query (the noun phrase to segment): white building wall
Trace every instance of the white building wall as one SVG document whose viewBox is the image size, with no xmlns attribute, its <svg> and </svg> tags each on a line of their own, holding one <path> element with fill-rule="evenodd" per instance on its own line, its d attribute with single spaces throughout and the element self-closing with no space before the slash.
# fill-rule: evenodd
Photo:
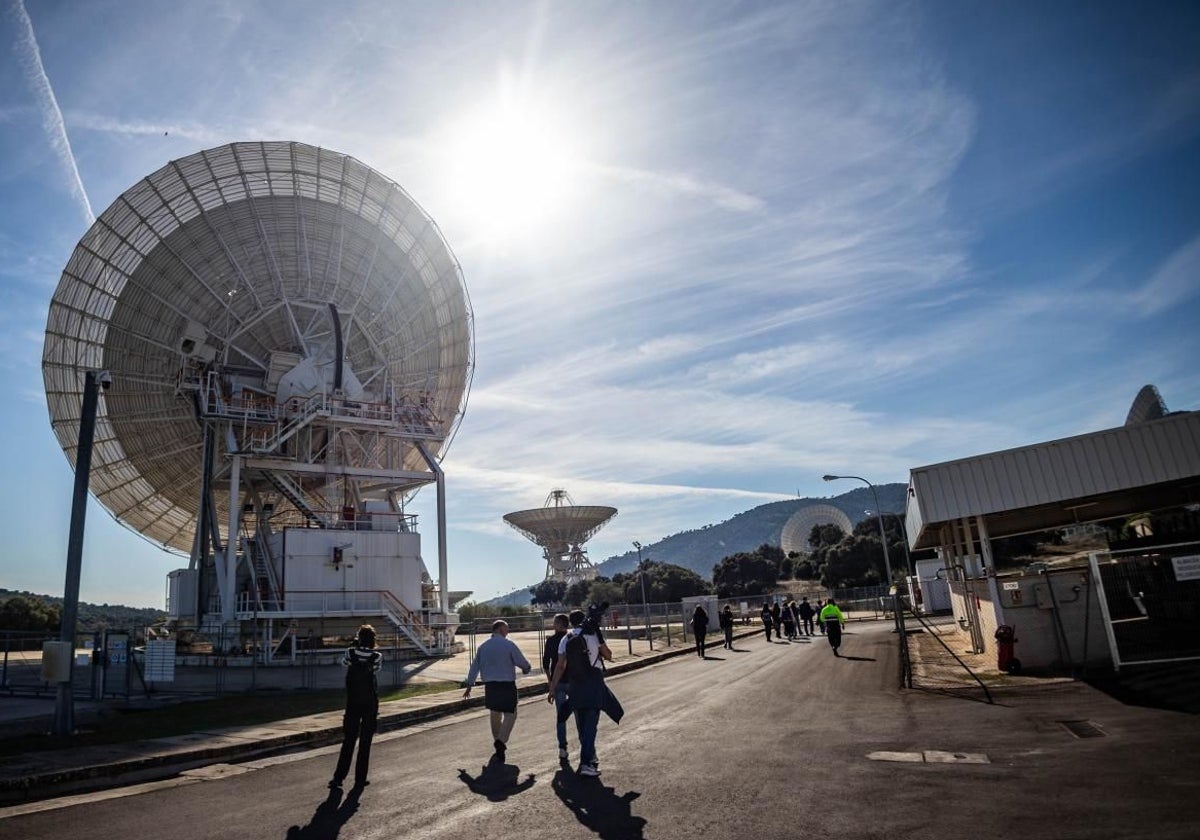
<svg viewBox="0 0 1200 840">
<path fill-rule="evenodd" d="M 337 610 L 364 606 L 381 591 L 390 593 L 410 610 L 420 610 L 422 603 L 422 583 L 428 573 L 420 555 L 420 534 L 414 533 L 304 529 L 289 529 L 274 536 L 276 556 L 283 556 L 282 571 L 285 604 L 291 609 L 305 609 L 316 603 L 319 592 L 324 609 Z M 342 548 L 342 563 L 334 564 L 334 547 Z"/>
<path fill-rule="evenodd" d="M 1006 623 L 1016 629 L 1015 655 L 1025 671 L 1063 671 L 1084 665 L 1104 667 L 1111 664 L 1111 657 L 1095 586 L 1088 568 L 1079 568 L 1054 572 L 1048 575 L 1008 575 L 995 577 L 995 593 L 999 599 L 998 606 L 988 580 L 978 579 L 953 584 L 956 616 L 961 617 L 965 598 L 976 598 L 984 646 L 991 668 L 996 666 L 997 644 L 993 635 L 999 624 Z M 963 644 L 969 645 L 969 633 L 959 627 Z"/>
</svg>

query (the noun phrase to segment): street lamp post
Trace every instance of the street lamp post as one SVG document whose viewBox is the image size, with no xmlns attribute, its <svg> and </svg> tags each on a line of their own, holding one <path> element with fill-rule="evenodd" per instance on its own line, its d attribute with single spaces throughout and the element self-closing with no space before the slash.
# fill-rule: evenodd
<svg viewBox="0 0 1200 840">
<path fill-rule="evenodd" d="M 638 564 L 639 578 L 641 585 L 641 593 L 643 601 L 645 627 L 650 649 L 653 652 L 653 642 L 650 624 L 648 605 L 645 588 L 645 575 L 642 560 L 642 546 L 640 542 L 635 540 L 633 544 L 637 550 L 638 554 Z"/>
<path fill-rule="evenodd" d="M 64 736 L 74 732 L 73 680 L 75 641 L 81 571 L 83 541 L 96 415 L 98 407 L 98 392 L 100 388 L 108 389 L 113 379 L 107 371 L 88 370 L 85 375 L 77 449 L 72 509 L 69 530 L 66 570 L 60 632 L 60 642 L 68 657 L 66 681 L 58 684 L 52 730 L 55 735 Z"/>
<path fill-rule="evenodd" d="M 875 511 L 879 527 L 889 591 L 893 583 L 892 573 L 887 545 L 887 540 L 875 486 L 869 481 L 861 477 L 848 475 L 844 476 L 825 474 L 822 479 L 827 482 L 842 479 L 852 479 L 864 482 L 871 490 L 875 504 Z"/>
</svg>

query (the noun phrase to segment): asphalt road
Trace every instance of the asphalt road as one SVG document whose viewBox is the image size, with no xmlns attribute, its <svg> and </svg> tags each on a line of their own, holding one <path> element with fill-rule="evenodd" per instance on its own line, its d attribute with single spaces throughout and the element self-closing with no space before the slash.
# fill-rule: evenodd
<svg viewBox="0 0 1200 840">
<path fill-rule="evenodd" d="M 812 642 L 767 644 L 759 635 L 733 652 L 710 646 L 710 659 L 686 656 L 611 680 L 628 713 L 619 727 L 604 719 L 598 741 L 603 777 L 581 779 L 557 760 L 551 709 L 542 697 L 523 703 L 505 766 L 487 767 L 491 741 L 486 718 L 479 711 L 381 737 L 373 753 L 371 783 L 359 798 L 329 798 L 325 786 L 336 758 L 328 748 L 208 772 L 237 774 L 205 781 L 191 778 L 146 785 L 133 794 L 0 819 L 0 838 L 66 838 L 256 838 L 317 840 L 375 838 L 732 838 L 980 838 L 1024 836 L 1055 838 L 1196 838 L 1200 829 L 1200 721 L 1191 715 L 1125 706 L 1079 683 L 1002 696 L 999 706 L 896 689 L 894 637 L 882 624 L 853 627 L 837 660 L 820 636 Z M 869 760 L 878 750 L 914 754 L 937 750 L 966 758 L 944 763 Z M 1079 740 L 1060 721 L 1091 720 L 1105 736 Z M 579 758 L 572 730 L 572 760 Z M 965 763 L 982 755 L 989 763 Z"/>
</svg>

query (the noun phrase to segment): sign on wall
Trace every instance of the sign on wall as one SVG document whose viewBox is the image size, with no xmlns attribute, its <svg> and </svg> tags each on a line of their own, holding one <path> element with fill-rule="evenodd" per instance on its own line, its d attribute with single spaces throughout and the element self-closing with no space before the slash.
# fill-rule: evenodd
<svg viewBox="0 0 1200 840">
<path fill-rule="evenodd" d="M 1200 555 L 1187 555 L 1172 558 L 1176 580 L 1179 581 L 1200 579 Z"/>
</svg>

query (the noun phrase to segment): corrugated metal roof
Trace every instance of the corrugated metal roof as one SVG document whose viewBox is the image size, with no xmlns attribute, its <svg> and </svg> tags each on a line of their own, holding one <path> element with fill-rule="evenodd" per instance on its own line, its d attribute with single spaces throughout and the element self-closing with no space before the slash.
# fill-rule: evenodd
<svg viewBox="0 0 1200 840">
<path fill-rule="evenodd" d="M 929 526 L 966 517 L 1065 502 L 1082 498 L 1200 476 L 1200 412 L 1185 412 L 1148 422 L 911 469 L 907 529 L 912 543 Z"/>
</svg>

